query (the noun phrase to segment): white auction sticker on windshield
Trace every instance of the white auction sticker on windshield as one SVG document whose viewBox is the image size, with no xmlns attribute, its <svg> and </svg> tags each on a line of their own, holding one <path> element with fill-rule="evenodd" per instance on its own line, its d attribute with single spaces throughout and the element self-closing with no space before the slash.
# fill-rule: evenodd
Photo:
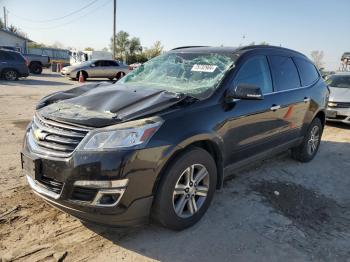
<svg viewBox="0 0 350 262">
<path fill-rule="evenodd" d="M 217 67 L 216 65 L 206 65 L 196 64 L 192 67 L 191 71 L 200 72 L 210 72 L 210 73 L 214 72 Z"/>
</svg>

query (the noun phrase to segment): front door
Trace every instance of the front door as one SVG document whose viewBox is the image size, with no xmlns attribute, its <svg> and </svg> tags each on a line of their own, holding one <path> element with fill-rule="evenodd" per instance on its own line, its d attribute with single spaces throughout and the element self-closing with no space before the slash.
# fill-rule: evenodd
<svg viewBox="0 0 350 262">
<path fill-rule="evenodd" d="M 226 111 L 228 122 L 227 120 L 222 130 L 223 130 L 225 158 L 225 166 L 229 165 L 253 155 L 268 149 L 274 144 L 270 142 L 278 135 L 281 128 L 284 124 L 283 120 L 279 119 L 276 107 L 276 98 L 273 89 L 270 70 L 266 56 L 262 55 L 257 55 L 247 59 L 240 67 L 232 85 L 236 86 L 240 84 L 250 84 L 260 87 L 264 95 L 264 100 L 238 100 L 233 104 L 233 108 Z"/>
</svg>

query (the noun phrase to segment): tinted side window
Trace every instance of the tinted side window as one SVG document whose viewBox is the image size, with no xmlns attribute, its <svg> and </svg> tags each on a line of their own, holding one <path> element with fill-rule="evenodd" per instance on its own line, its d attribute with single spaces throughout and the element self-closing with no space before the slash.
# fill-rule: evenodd
<svg viewBox="0 0 350 262">
<path fill-rule="evenodd" d="M 243 64 L 235 78 L 235 86 L 242 84 L 249 84 L 254 85 L 261 88 L 261 89 L 264 94 L 272 92 L 272 85 L 271 76 L 267 60 L 265 56 L 257 56 L 252 58 Z"/>
<path fill-rule="evenodd" d="M 9 61 L 14 60 L 16 60 L 9 54 L 7 53 L 9 52 L 1 51 L 0 52 L 0 60 L 8 60 L 6 61 L 11 60 Z"/>
<path fill-rule="evenodd" d="M 278 56 L 270 56 L 269 58 L 271 66 L 272 74 L 275 86 L 278 92 L 279 91 L 287 90 L 300 87 L 300 81 L 297 69 L 293 61 L 290 57 Z"/>
<path fill-rule="evenodd" d="M 307 86 L 315 82 L 319 77 L 319 75 L 314 65 L 306 60 L 299 58 L 293 58 L 299 70 L 302 86 Z"/>
<path fill-rule="evenodd" d="M 96 67 L 104 66 L 103 65 L 103 61 L 97 61 L 94 63 Z"/>
</svg>

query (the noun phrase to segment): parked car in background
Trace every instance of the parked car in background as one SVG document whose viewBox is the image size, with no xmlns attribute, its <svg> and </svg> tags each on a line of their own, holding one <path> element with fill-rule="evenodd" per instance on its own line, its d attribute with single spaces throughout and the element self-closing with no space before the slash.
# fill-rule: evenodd
<svg viewBox="0 0 350 262">
<path fill-rule="evenodd" d="M 37 74 L 41 74 L 43 69 L 44 68 L 48 68 L 50 65 L 50 60 L 49 56 L 32 54 L 28 54 L 22 53 L 22 55 L 26 58 L 28 62 L 28 66 L 30 73 Z M 0 48 L 13 51 L 18 51 L 18 49 L 17 47 L 5 46 L 0 46 Z"/>
<path fill-rule="evenodd" d="M 118 62 L 114 60 L 93 60 L 91 61 L 83 62 L 83 63 L 75 65 L 62 68 L 61 73 L 62 75 L 70 78 L 71 79 L 79 79 L 81 73 L 85 80 L 88 78 L 107 78 L 111 80 L 115 79 L 119 79 L 126 75 L 129 71 L 128 66 Z"/>
<path fill-rule="evenodd" d="M 206 47 L 184 47 L 175 49 L 148 61 L 114 84 L 104 83 L 84 85 L 67 91 L 57 92 L 42 99 L 37 106 L 34 118 L 26 132 L 21 156 L 23 168 L 27 171 L 27 179 L 34 192 L 53 205 L 81 219 L 108 225 L 132 225 L 146 222 L 151 218 L 167 228 L 180 230 L 193 225 L 202 218 L 208 208 L 216 190 L 221 188 L 225 177 L 230 175 L 242 166 L 291 148 L 293 158 L 302 162 L 312 161 L 318 151 L 325 121 L 325 113 L 329 91 L 314 64 L 303 54 L 284 48 L 268 46 L 249 46 L 240 48 Z"/>
<path fill-rule="evenodd" d="M 327 110 L 326 116 L 328 121 L 339 122 L 350 124 L 350 72 L 345 72 L 341 73 L 337 73 L 330 76 L 327 80 L 330 90 L 330 95 Z"/>
<path fill-rule="evenodd" d="M 5 79 L 8 80 L 16 80 L 20 77 L 27 77 L 29 74 L 28 65 L 28 61 L 18 52 L 5 49 L 0 49 L 0 76 Z"/>
</svg>

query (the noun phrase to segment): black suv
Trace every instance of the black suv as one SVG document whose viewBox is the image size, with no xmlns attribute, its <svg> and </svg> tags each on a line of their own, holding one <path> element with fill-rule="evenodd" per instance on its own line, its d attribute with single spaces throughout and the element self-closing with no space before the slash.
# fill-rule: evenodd
<svg viewBox="0 0 350 262">
<path fill-rule="evenodd" d="M 0 77 L 1 77 L 7 80 L 16 80 L 20 77 L 27 77 L 29 74 L 28 64 L 26 59 L 18 52 L 4 49 L 0 49 Z"/>
<path fill-rule="evenodd" d="M 329 91 L 319 72 L 305 55 L 285 48 L 266 46 L 250 46 L 241 48 L 185 47 L 174 49 L 147 62 L 114 84 L 105 83 L 84 85 L 64 92 L 57 92 L 42 99 L 39 103 L 32 123 L 28 126 L 21 156 L 23 168 L 27 170 L 27 179 L 34 192 L 53 205 L 83 220 L 112 225 L 131 225 L 145 222 L 151 217 L 164 226 L 172 229 L 181 230 L 194 224 L 204 215 L 213 197 L 215 190 L 222 187 L 224 178 L 240 166 L 281 151 L 291 149 L 293 158 L 303 162 L 311 161 L 318 150 L 325 121 L 325 109 L 328 101 Z"/>
</svg>

